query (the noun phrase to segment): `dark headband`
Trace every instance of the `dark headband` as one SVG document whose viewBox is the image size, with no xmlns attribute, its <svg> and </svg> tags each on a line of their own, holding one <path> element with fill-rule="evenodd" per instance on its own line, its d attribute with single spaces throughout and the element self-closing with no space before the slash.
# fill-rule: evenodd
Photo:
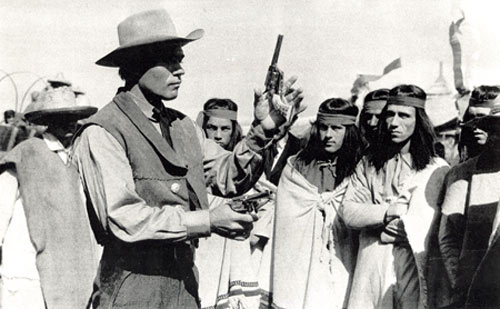
<svg viewBox="0 0 500 309">
<path fill-rule="evenodd" d="M 479 107 L 492 108 L 499 100 L 500 102 L 500 94 L 497 98 L 489 100 L 480 100 L 473 98 L 472 97 L 469 101 L 469 106 L 475 107 Z"/>
<path fill-rule="evenodd" d="M 387 103 L 387 100 L 373 100 L 371 101 L 366 101 L 363 106 L 363 111 L 366 112 L 371 112 L 380 113 L 380 112 L 384 107 Z"/>
<path fill-rule="evenodd" d="M 318 112 L 317 117 L 317 121 L 320 122 L 328 124 L 337 125 L 352 125 L 356 123 L 356 116 L 341 114 L 334 114 L 324 113 Z"/>
<path fill-rule="evenodd" d="M 211 117 L 215 117 L 232 120 L 237 120 L 237 113 L 236 111 L 221 109 L 211 109 L 209 110 L 204 110 L 203 112 L 206 116 Z"/>
<path fill-rule="evenodd" d="M 407 106 L 411 106 L 417 108 L 425 109 L 425 100 L 413 97 L 405 96 L 389 96 L 387 102 L 388 105 L 391 104 Z"/>
</svg>

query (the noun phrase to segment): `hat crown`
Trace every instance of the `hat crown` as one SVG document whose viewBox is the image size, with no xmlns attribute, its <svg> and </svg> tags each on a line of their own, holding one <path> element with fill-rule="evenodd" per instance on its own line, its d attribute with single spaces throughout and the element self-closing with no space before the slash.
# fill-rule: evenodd
<svg viewBox="0 0 500 309">
<path fill-rule="evenodd" d="M 124 46 L 161 36 L 163 37 L 168 36 L 177 37 L 176 29 L 170 16 L 166 10 L 151 10 L 138 13 L 128 17 L 118 25 L 118 37 L 120 46 Z"/>
<path fill-rule="evenodd" d="M 57 88 L 49 88 L 41 92 L 37 97 L 35 101 L 26 108 L 25 113 L 37 111 L 44 111 L 65 108 L 72 108 L 77 107 L 77 103 L 75 95 L 72 90 L 68 87 L 61 87 Z"/>
</svg>

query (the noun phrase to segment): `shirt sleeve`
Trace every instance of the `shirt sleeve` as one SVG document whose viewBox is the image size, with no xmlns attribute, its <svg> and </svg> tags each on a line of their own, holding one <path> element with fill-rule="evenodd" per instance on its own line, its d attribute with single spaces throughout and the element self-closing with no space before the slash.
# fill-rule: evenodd
<svg viewBox="0 0 500 309">
<path fill-rule="evenodd" d="M 350 177 L 349 182 L 340 211 L 342 217 L 347 226 L 354 229 L 375 228 L 383 225 L 385 216 L 388 206 L 386 203 L 376 204 L 372 202 L 372 196 L 367 179 L 364 161 L 361 161 L 357 166 L 354 173 Z"/>
<path fill-rule="evenodd" d="M 212 140 L 205 137 L 201 129 L 198 130 L 198 133 L 203 153 L 203 160 L 205 176 L 207 186 L 213 195 L 225 197 L 231 197 L 243 194 L 251 189 L 258 180 L 264 171 L 263 156 L 264 151 L 270 151 L 268 146 L 272 144 L 272 139 L 266 137 L 260 126 L 251 128 L 247 136 L 236 145 L 235 149 L 231 152 L 225 150 Z"/>
<path fill-rule="evenodd" d="M 455 287 L 457 283 L 457 275 L 460 255 L 464 234 L 466 221 L 464 214 L 465 212 L 466 198 L 468 187 L 468 183 L 464 177 L 456 177 L 456 169 L 452 169 L 447 178 L 445 197 L 442 206 L 442 215 L 439 228 L 438 238 L 440 251 L 444 261 L 444 265 L 452 286 Z"/>
<path fill-rule="evenodd" d="M 0 186 L 2 193 L 0 196 L 0 247 L 3 242 L 6 233 L 11 219 L 12 218 L 15 204 L 18 194 L 18 182 L 16 177 L 12 171 L 8 170 L 0 174 Z"/>
<path fill-rule="evenodd" d="M 135 190 L 135 185 L 131 168 L 125 151 L 115 138 L 104 129 L 98 126 L 90 126 L 83 131 L 76 143 L 73 160 L 79 170 L 86 195 L 90 200 L 103 228 L 121 240 L 127 242 L 135 242 L 145 240 L 163 240 L 175 242 L 210 235 L 210 223 L 208 210 L 187 212 L 179 205 L 169 205 L 169 207 L 154 207 L 148 206 Z"/>
</svg>

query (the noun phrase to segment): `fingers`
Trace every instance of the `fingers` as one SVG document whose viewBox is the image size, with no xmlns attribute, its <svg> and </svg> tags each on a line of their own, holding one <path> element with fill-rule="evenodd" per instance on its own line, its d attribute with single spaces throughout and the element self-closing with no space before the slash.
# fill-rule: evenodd
<svg viewBox="0 0 500 309">
<path fill-rule="evenodd" d="M 242 225 L 251 224 L 259 218 L 255 218 L 249 213 L 243 213 L 245 214 L 238 213 L 234 213 L 236 214 L 233 219 L 234 222 L 242 224 Z"/>
<path fill-rule="evenodd" d="M 298 77 L 294 75 L 295 76 L 292 76 L 283 83 L 282 93 L 285 95 L 287 95 L 290 91 L 290 90 L 296 81 L 297 81 Z"/>
<path fill-rule="evenodd" d="M 280 92 L 277 94 L 281 96 L 283 93 L 287 93 L 286 92 L 284 89 L 284 73 L 283 71 L 278 69 L 279 71 L 279 82 L 278 91 Z"/>
<path fill-rule="evenodd" d="M 303 97 L 303 90 L 302 88 L 292 89 L 290 87 L 289 91 L 290 90 L 288 94 L 285 97 L 286 101 L 290 103 L 288 104 L 292 103 L 292 105 L 296 106 L 302 101 Z"/>
<path fill-rule="evenodd" d="M 262 89 L 258 88 L 254 88 L 254 105 L 256 105 L 261 99 L 263 95 L 263 93 Z"/>
</svg>

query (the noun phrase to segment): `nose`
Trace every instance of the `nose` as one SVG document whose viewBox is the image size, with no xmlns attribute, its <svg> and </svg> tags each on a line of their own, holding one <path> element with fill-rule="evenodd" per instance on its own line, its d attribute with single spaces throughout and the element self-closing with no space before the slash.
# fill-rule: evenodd
<svg viewBox="0 0 500 309">
<path fill-rule="evenodd" d="M 393 116 L 389 124 L 391 128 L 392 127 L 393 128 L 398 126 L 400 122 L 400 118 L 396 115 L 394 116 Z"/>
<path fill-rule="evenodd" d="M 334 131 L 330 128 L 328 128 L 325 133 L 325 137 L 330 138 L 333 136 Z"/>
<path fill-rule="evenodd" d="M 178 63 L 173 64 L 171 68 L 170 69 L 172 73 L 172 75 L 179 77 L 185 74 L 185 72 L 181 64 L 182 63 L 176 62 Z"/>
<path fill-rule="evenodd" d="M 370 127 L 374 127 L 377 126 L 378 122 L 378 119 L 376 115 L 372 115 L 368 122 L 368 124 Z"/>
<path fill-rule="evenodd" d="M 221 130 L 219 129 L 215 131 L 215 133 L 214 137 L 216 140 L 220 140 L 221 138 Z"/>
</svg>

